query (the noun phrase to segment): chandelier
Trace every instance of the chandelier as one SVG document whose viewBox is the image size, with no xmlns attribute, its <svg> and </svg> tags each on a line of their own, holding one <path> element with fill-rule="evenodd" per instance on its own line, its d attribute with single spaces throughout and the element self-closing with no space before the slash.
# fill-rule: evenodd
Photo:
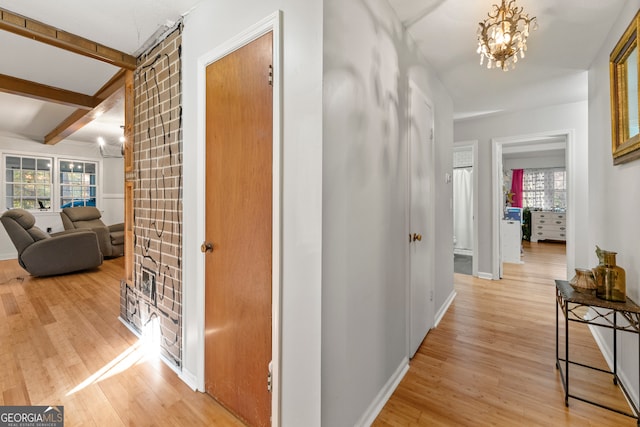
<svg viewBox="0 0 640 427">
<path fill-rule="evenodd" d="M 537 22 L 535 17 L 529 18 L 528 14 L 523 14 L 523 8 L 515 5 L 515 0 L 510 0 L 507 5 L 505 0 L 502 0 L 499 7 L 494 4 L 492 11 L 488 13 L 488 18 L 478 24 L 478 46 L 477 53 L 481 55 L 480 66 L 487 57 L 487 68 L 500 68 L 504 71 L 515 68 L 519 56 L 524 59 L 527 48 L 526 44 L 531 24 L 533 30 L 537 29 Z"/>
</svg>

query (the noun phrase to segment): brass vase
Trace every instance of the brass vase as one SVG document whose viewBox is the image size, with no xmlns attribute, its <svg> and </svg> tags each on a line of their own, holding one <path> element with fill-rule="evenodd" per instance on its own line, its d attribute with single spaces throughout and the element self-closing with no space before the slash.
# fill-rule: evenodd
<svg viewBox="0 0 640 427">
<path fill-rule="evenodd" d="M 597 287 L 596 292 L 596 297 L 609 301 L 626 302 L 626 275 L 625 270 L 616 264 L 616 252 L 602 251 L 603 260 L 601 264 L 596 267 L 592 270 Z"/>
</svg>

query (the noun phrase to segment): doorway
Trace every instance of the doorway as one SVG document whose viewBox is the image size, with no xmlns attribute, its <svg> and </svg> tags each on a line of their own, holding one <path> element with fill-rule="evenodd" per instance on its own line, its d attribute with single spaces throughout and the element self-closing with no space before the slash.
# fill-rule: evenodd
<svg viewBox="0 0 640 427">
<path fill-rule="evenodd" d="M 272 349 L 273 189 L 273 32 L 268 32 L 208 65 L 206 69 L 206 199 L 205 240 L 201 248 L 205 256 L 205 391 L 251 426 L 266 426 L 271 424 L 271 371 Z"/>
<path fill-rule="evenodd" d="M 452 178 L 453 188 L 453 219 L 454 241 L 454 273 L 478 276 L 478 200 L 478 191 L 477 166 L 478 140 L 454 142 L 453 155 L 453 174 Z"/>
<path fill-rule="evenodd" d="M 511 246 L 501 240 L 506 236 L 502 227 L 504 223 L 509 223 L 513 221 L 503 221 L 505 210 L 505 201 L 510 191 L 512 170 L 538 170 L 556 168 L 566 170 L 565 191 L 566 208 L 560 215 L 567 218 L 563 234 L 566 239 L 565 254 L 567 271 L 571 268 L 569 264 L 573 258 L 569 249 L 573 243 L 571 231 L 576 209 L 572 209 L 570 195 L 576 180 L 576 172 L 571 166 L 570 158 L 572 151 L 573 140 L 571 131 L 560 131 L 506 138 L 492 139 L 493 179 L 493 279 L 497 280 L 503 277 L 503 261 L 507 258 L 511 259 L 514 257 L 503 254 L 503 249 Z M 519 252 L 526 254 L 521 245 Z M 523 211 L 523 216 L 529 215 Z M 520 253 L 516 259 L 520 260 Z M 522 262 L 527 262 L 523 257 Z"/>
</svg>

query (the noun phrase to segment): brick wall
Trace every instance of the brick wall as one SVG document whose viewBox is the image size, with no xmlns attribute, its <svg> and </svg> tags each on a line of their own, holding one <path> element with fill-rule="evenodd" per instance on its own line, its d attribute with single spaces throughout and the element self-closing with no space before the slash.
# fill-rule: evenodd
<svg viewBox="0 0 640 427">
<path fill-rule="evenodd" d="M 161 353 L 178 367 L 182 364 L 182 287 L 181 279 L 182 215 L 182 134 L 181 111 L 181 38 L 182 28 L 181 24 L 151 50 L 138 58 L 138 67 L 134 75 L 134 200 L 134 272 L 133 283 L 122 285 L 121 317 L 144 336 L 150 336 L 159 343 Z"/>
</svg>

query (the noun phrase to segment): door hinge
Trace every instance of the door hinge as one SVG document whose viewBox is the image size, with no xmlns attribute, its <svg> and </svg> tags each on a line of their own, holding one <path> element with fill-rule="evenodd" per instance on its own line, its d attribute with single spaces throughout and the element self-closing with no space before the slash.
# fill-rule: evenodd
<svg viewBox="0 0 640 427">
<path fill-rule="evenodd" d="M 269 65 L 269 69 L 268 82 L 269 85 L 273 86 L 273 66 L 271 65 Z"/>
<path fill-rule="evenodd" d="M 269 362 L 269 367 L 267 379 L 267 388 L 268 392 L 272 393 L 272 361 Z"/>
</svg>

